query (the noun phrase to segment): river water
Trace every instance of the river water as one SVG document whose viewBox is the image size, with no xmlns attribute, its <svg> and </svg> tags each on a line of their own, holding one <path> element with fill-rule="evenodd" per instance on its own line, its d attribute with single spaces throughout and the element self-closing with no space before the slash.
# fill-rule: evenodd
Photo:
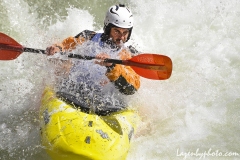
<svg viewBox="0 0 240 160">
<path fill-rule="evenodd" d="M 146 53 L 157 53 L 169 56 L 173 62 L 173 72 L 170 79 L 163 81 L 150 80 L 142 78 L 140 90 L 134 95 L 131 103 L 139 110 L 142 120 L 138 133 L 132 141 L 128 160 L 193 159 L 240 159 L 240 36 L 240 0 L 208 0 L 154 0 L 150 1 L 144 0 L 131 0 L 127 1 L 105 0 L 82 1 L 76 0 L 63 1 L 51 0 L 0 0 L 0 31 L 10 36 L 24 46 L 44 49 L 49 45 L 69 36 L 74 36 L 85 29 L 101 31 L 105 13 L 108 7 L 117 3 L 126 3 L 134 14 L 135 24 L 130 42 L 139 50 Z M 46 56 L 31 53 L 23 53 L 16 60 L 6 61 L 0 61 L 1 70 L 0 75 L 0 160 L 46 160 L 50 159 L 43 149 L 40 144 L 38 111 L 43 88 L 51 80 L 48 70 Z"/>
</svg>

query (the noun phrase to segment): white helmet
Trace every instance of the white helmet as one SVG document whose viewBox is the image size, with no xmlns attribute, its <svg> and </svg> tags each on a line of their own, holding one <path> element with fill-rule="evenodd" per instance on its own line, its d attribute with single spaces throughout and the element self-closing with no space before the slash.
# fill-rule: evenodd
<svg viewBox="0 0 240 160">
<path fill-rule="evenodd" d="M 132 13 L 129 9 L 124 6 L 126 5 L 118 4 L 120 5 L 115 5 L 110 7 L 107 12 L 106 15 L 104 22 L 104 33 L 108 36 L 109 36 L 111 28 L 114 27 L 125 28 L 129 28 L 129 35 L 126 41 L 128 41 L 130 38 L 133 26 L 133 17 Z"/>
<path fill-rule="evenodd" d="M 111 23 L 112 24 L 118 27 L 123 28 L 132 28 L 133 26 L 133 16 L 131 11 L 123 5 L 119 4 L 120 5 L 115 5 L 110 7 L 106 14 L 105 20 L 104 21 L 104 25 L 107 26 Z"/>
</svg>

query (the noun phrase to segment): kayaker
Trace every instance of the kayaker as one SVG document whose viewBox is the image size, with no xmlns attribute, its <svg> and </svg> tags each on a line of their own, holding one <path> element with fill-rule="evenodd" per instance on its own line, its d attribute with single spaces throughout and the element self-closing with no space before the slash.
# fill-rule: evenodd
<svg viewBox="0 0 240 160">
<path fill-rule="evenodd" d="M 140 77 L 133 71 L 131 67 L 112 63 L 105 63 L 103 59 L 110 58 L 118 58 L 124 60 L 130 59 L 132 55 L 137 53 L 137 50 L 131 46 L 126 46 L 125 43 L 130 39 L 133 27 L 133 17 L 132 12 L 124 5 L 120 4 L 109 7 L 104 22 L 104 33 L 97 33 L 93 31 L 85 30 L 73 37 L 69 37 L 65 39 L 60 43 L 49 46 L 46 50 L 48 55 L 53 55 L 60 52 L 65 52 L 63 53 L 71 52 L 78 54 L 96 56 L 97 60 L 93 61 L 79 60 L 72 59 L 67 61 L 62 65 L 70 69 L 67 78 L 62 78 L 60 85 L 58 85 L 58 96 L 73 103 L 88 112 L 92 111 L 96 113 L 105 115 L 110 112 L 124 109 L 127 105 L 127 95 L 132 95 L 140 88 Z"/>
</svg>

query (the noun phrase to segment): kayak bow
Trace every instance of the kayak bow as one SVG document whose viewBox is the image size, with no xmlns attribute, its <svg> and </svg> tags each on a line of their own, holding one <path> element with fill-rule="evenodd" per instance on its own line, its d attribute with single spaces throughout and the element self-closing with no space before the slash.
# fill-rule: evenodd
<svg viewBox="0 0 240 160">
<path fill-rule="evenodd" d="M 46 88 L 43 95 L 42 101 L 42 105 L 40 109 L 41 133 L 42 143 L 50 157 L 55 160 L 64 160 L 68 159 L 75 160 L 87 160 L 91 159 L 98 160 L 106 159 L 117 160 L 122 160 L 126 158 L 130 145 L 131 138 L 136 128 L 136 125 L 139 120 L 139 117 L 134 110 L 126 110 L 114 113 L 107 116 L 99 116 L 95 114 L 90 114 L 82 112 L 79 110 L 61 100 L 56 97 L 52 89 Z"/>
</svg>

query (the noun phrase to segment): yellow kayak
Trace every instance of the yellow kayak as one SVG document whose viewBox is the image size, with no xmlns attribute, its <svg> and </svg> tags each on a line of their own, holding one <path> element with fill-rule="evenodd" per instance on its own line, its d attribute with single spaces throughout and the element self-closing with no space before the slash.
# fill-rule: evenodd
<svg viewBox="0 0 240 160">
<path fill-rule="evenodd" d="M 54 92 L 51 88 L 46 88 L 43 94 L 42 103 L 40 110 L 41 134 L 42 145 L 44 146 L 47 152 L 53 160 L 122 160 L 126 159 L 127 154 L 130 147 L 130 141 L 133 134 L 136 129 L 136 125 L 139 120 L 138 114 L 132 110 L 126 110 L 113 113 L 107 116 L 101 116 L 94 114 L 85 113 L 71 105 L 57 98 Z"/>
</svg>

